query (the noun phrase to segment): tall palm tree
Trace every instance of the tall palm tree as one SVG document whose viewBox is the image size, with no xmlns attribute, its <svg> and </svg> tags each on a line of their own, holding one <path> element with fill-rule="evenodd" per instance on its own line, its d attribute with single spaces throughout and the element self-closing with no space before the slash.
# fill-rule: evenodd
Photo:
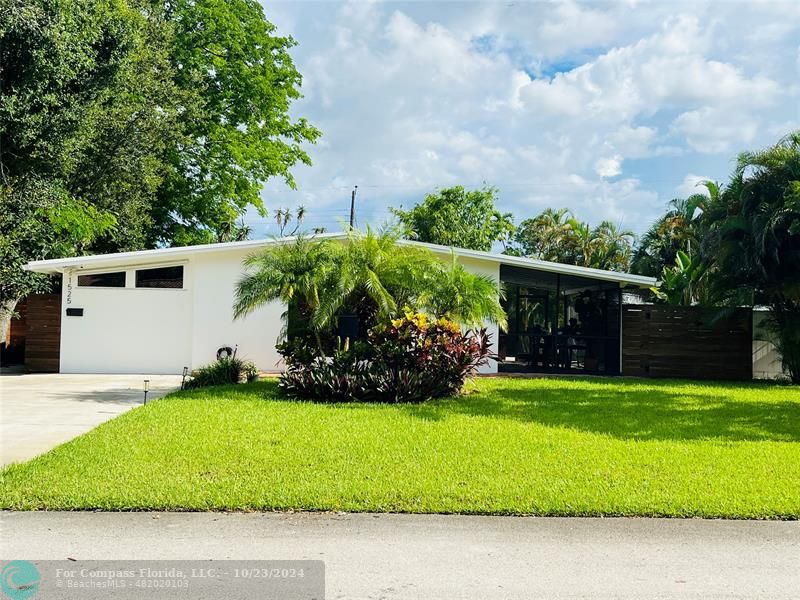
<svg viewBox="0 0 800 600">
<path fill-rule="evenodd" d="M 764 151 L 741 153 L 729 185 L 710 203 L 704 219 L 709 227 L 704 248 L 706 255 L 715 257 L 714 285 L 736 303 L 749 294 L 753 302 L 769 305 L 784 365 L 796 383 L 800 383 L 800 131 L 796 131 Z"/>
<path fill-rule="evenodd" d="M 698 258 L 701 250 L 702 239 L 705 234 L 705 220 L 702 216 L 718 201 L 721 185 L 712 181 L 706 181 L 701 183 L 707 190 L 709 194 L 694 194 L 685 199 L 677 198 L 670 201 L 667 210 L 641 238 L 633 258 L 632 266 L 636 272 L 648 275 L 659 275 L 665 267 L 672 268 L 679 252 L 684 252 L 693 259 Z"/>
<path fill-rule="evenodd" d="M 536 259 L 560 262 L 568 262 L 570 258 L 568 254 L 568 245 L 564 243 L 571 235 L 570 220 L 574 219 L 574 215 L 566 208 L 556 209 L 548 208 L 534 218 L 524 220 L 519 226 L 515 235 L 515 241 L 521 248 L 522 254 Z"/>
<path fill-rule="evenodd" d="M 594 251 L 589 266 L 603 269 L 627 272 L 630 268 L 633 244 L 636 238 L 632 231 L 621 229 L 612 222 L 606 220 L 599 224 L 592 233 L 594 240 Z"/>
<path fill-rule="evenodd" d="M 573 217 L 568 221 L 570 229 L 568 241 L 573 245 L 575 256 L 574 263 L 583 266 L 592 266 L 592 258 L 596 251 L 597 247 L 597 240 L 593 232 L 588 224 L 580 221 Z"/>
<path fill-rule="evenodd" d="M 523 221 L 517 231 L 515 238 L 521 254 L 538 259 L 605 269 L 629 270 L 632 248 L 635 237 L 631 231 L 621 229 L 609 221 L 605 221 L 594 229 L 588 224 L 579 220 L 567 209 L 556 210 L 548 208 L 534 218 Z"/>
</svg>

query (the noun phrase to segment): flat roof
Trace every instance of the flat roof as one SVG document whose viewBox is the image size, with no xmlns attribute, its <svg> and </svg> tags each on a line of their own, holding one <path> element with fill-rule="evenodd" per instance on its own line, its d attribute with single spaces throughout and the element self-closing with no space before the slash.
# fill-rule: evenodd
<svg viewBox="0 0 800 600">
<path fill-rule="evenodd" d="M 277 243 L 286 243 L 294 241 L 296 237 L 279 238 L 208 244 L 96 255 L 92 255 L 34 261 L 27 263 L 24 268 L 31 271 L 45 273 L 62 273 L 68 269 L 92 269 L 115 265 L 133 265 L 156 261 L 179 260 L 197 254 L 245 249 L 257 249 Z M 459 257 L 470 258 L 536 270 L 584 277 L 638 287 L 651 287 L 657 284 L 656 278 L 631 274 L 501 254 L 432 244 L 411 240 L 400 240 L 399 243 L 427 248 L 438 255 L 455 253 Z M 316 239 L 342 239 L 347 236 L 344 232 L 311 235 Z"/>
</svg>

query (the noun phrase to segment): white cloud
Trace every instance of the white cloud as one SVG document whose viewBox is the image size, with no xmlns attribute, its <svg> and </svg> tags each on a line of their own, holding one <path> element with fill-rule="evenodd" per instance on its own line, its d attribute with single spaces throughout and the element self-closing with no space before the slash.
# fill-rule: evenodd
<svg viewBox="0 0 800 600">
<path fill-rule="evenodd" d="M 779 93 L 779 86 L 768 78 L 762 77 L 749 78 L 733 65 L 705 58 L 708 44 L 696 18 L 682 17 L 665 24 L 662 30 L 632 45 L 614 49 L 592 61 L 566 73 L 560 73 L 551 79 L 537 79 L 520 91 L 527 109 L 533 112 L 545 112 L 556 117 L 601 119 L 605 121 L 625 122 L 637 117 L 655 114 L 658 110 L 675 106 L 694 106 L 727 102 L 734 105 L 769 106 Z"/>
<path fill-rule="evenodd" d="M 608 42 L 619 29 L 619 22 L 607 13 L 570 1 L 557 4 L 551 16 L 543 21 L 539 28 L 539 35 L 552 54 L 560 53 L 574 48 L 587 47 Z"/>
<path fill-rule="evenodd" d="M 774 141 L 778 128 L 800 121 L 800 87 L 797 83 L 799 20 L 794 17 L 796 8 L 777 4 L 651 3 L 568 3 L 317 3 L 278 2 L 265 7 L 281 33 L 292 34 L 299 44 L 292 53 L 304 78 L 304 99 L 291 109 L 323 130 L 323 140 L 309 150 L 315 166 L 295 169 L 300 192 L 288 192 L 279 182 L 271 182 L 264 196 L 268 206 L 305 201 L 311 227 L 316 213 L 328 228 L 337 226 L 332 216 L 347 213 L 350 186 L 358 184 L 362 207 L 375 221 L 387 217 L 389 205 L 410 205 L 432 189 L 452 184 L 479 185 L 484 181 L 499 186 L 503 207 L 523 218 L 546 207 L 571 206 L 582 219 L 622 221 L 640 231 L 655 219 L 683 173 L 702 172 L 722 181 L 728 174 L 734 153 Z"/>
<path fill-rule="evenodd" d="M 595 172 L 601 177 L 607 178 L 616 176 L 622 174 L 622 158 L 618 155 L 614 155 L 616 156 L 599 159 L 595 164 Z"/>
<path fill-rule="evenodd" d="M 688 111 L 678 116 L 672 124 L 672 130 L 684 137 L 690 148 L 703 153 L 728 153 L 735 152 L 735 148 L 749 146 L 755 138 L 759 125 L 757 116 L 738 111 L 732 111 L 726 108 L 703 107 L 697 110 Z"/>
<path fill-rule="evenodd" d="M 675 189 L 678 196 L 684 198 L 696 194 L 701 194 L 708 195 L 708 191 L 702 184 L 706 181 L 713 180 L 713 178 L 705 176 L 701 176 L 693 174 L 687 174 L 682 183 L 678 185 Z"/>
</svg>

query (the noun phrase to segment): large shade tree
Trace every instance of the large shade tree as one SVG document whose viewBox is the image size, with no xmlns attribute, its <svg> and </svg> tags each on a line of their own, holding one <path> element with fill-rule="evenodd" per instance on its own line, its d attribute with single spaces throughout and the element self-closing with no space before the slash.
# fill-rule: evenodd
<svg viewBox="0 0 800 600">
<path fill-rule="evenodd" d="M 391 209 L 413 238 L 419 241 L 435 244 L 485 251 L 490 251 L 494 243 L 507 241 L 514 230 L 512 216 L 508 213 L 501 213 L 496 207 L 498 189 L 488 186 L 480 189 L 468 190 L 461 185 L 439 190 L 426 196 L 424 200 L 409 210 Z"/>
<path fill-rule="evenodd" d="M 10 314 L 18 298 L 47 288 L 46 280 L 21 271 L 26 261 L 66 254 L 128 250 L 241 238 L 248 230 L 233 225 L 249 206 L 265 211 L 260 195 L 264 180 L 277 175 L 292 185 L 291 166 L 310 161 L 300 144 L 316 140 L 320 133 L 303 119 L 289 117 L 289 106 L 299 95 L 300 77 L 288 53 L 295 41 L 277 35 L 256 0 L 8 0 L 0 5 L 0 195 L 4 230 L 28 231 L 27 243 L 12 246 L 7 235 L 3 249 L 4 280 L 0 295 L 4 314 Z M 38 227 L 55 219 L 63 226 L 48 228 Z"/>
<path fill-rule="evenodd" d="M 2 237 L 0 256 L 3 272 L 0 294 L 3 339 L 8 319 L 18 299 L 34 291 L 46 291 L 48 280 L 21 270 L 26 261 L 91 251 L 94 247 L 133 248 L 143 245 L 148 209 L 164 174 L 161 156 L 174 141 L 177 113 L 175 102 L 182 96 L 171 81 L 168 56 L 172 39 L 162 11 L 146 3 L 102 2 L 83 0 L 11 0 L 0 7 L 0 206 Z"/>
<path fill-rule="evenodd" d="M 190 96 L 181 115 L 181 140 L 171 147 L 167 157 L 171 168 L 170 175 L 159 188 L 158 199 L 152 210 L 153 225 L 147 243 L 174 243 L 180 245 L 215 241 L 219 231 L 253 206 L 264 218 L 268 214 L 261 197 L 263 183 L 271 177 L 282 178 L 291 188 L 296 185 L 290 169 L 298 163 L 311 164 L 302 144 L 316 141 L 321 133 L 304 119 L 290 117 L 289 110 L 292 102 L 300 97 L 301 76 L 291 59 L 290 50 L 296 43 L 291 37 L 277 35 L 275 26 L 266 19 L 262 6 L 257 0 L 173 0 L 166 3 L 168 20 L 174 31 L 174 41 L 170 55 L 170 68 L 175 86 Z"/>
</svg>

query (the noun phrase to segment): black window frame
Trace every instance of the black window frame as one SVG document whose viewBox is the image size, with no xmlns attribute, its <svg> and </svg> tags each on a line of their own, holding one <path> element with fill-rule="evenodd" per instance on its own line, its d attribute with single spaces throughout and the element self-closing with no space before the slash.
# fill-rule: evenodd
<svg viewBox="0 0 800 600">
<path fill-rule="evenodd" d="M 89 288 L 126 288 L 127 271 L 122 271 L 100 272 L 93 273 L 79 274 L 77 282 L 78 287 Z M 112 277 L 111 281 L 102 281 L 102 277 Z M 93 280 L 98 282 L 85 283 Z"/>
<path fill-rule="evenodd" d="M 172 265 L 168 266 L 164 266 L 136 269 L 134 279 L 134 285 L 136 289 L 184 289 L 184 283 L 185 271 L 183 265 Z M 165 272 L 174 271 L 178 271 L 180 275 L 170 277 L 165 275 L 161 278 L 154 277 L 150 279 L 144 279 L 139 276 L 143 273 L 152 273 L 157 271 Z M 163 284 L 172 280 L 175 284 Z M 151 285 L 158 282 L 162 282 L 162 284 Z"/>
</svg>

